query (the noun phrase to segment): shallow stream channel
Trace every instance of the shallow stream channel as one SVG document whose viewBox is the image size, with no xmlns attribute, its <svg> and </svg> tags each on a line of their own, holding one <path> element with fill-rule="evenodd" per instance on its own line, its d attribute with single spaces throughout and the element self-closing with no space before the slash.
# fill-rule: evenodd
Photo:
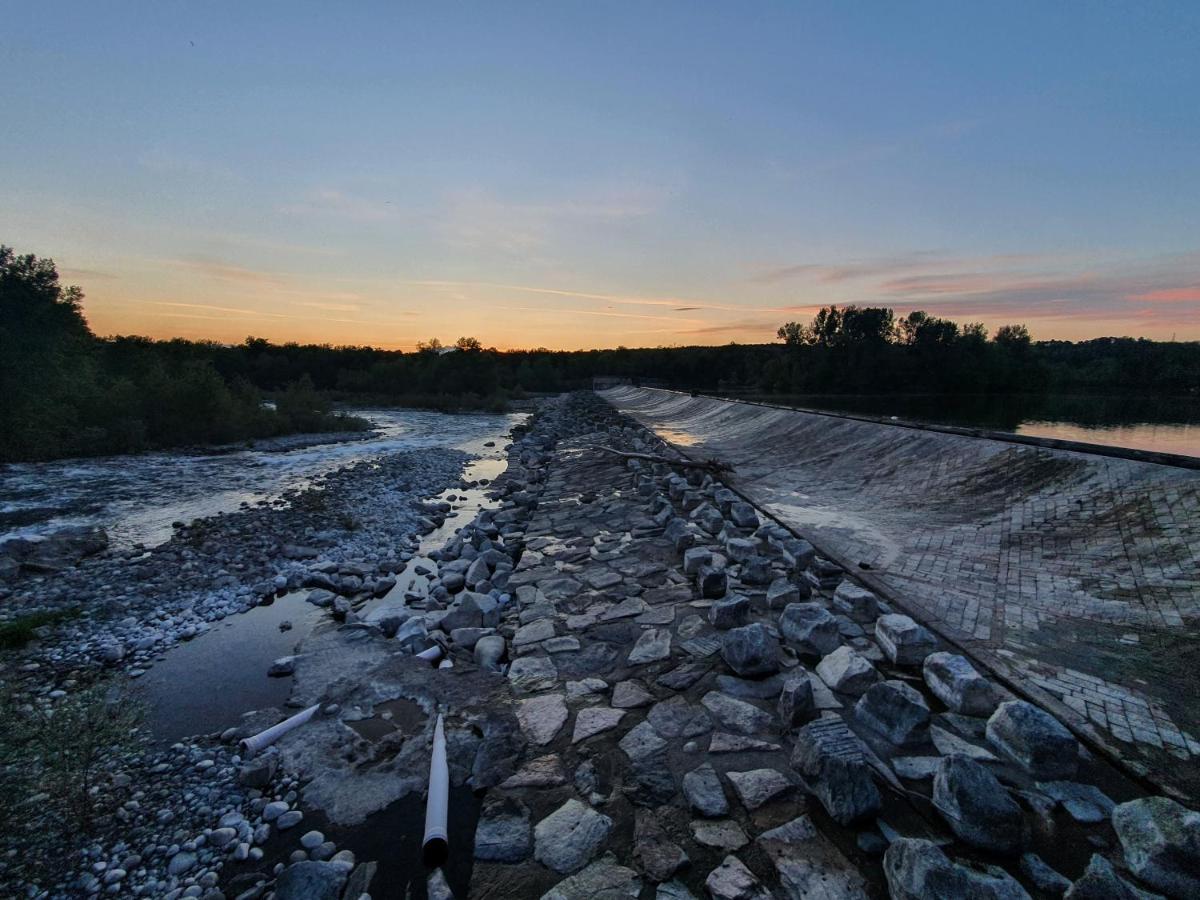
<svg viewBox="0 0 1200 900">
<path fill-rule="evenodd" d="M 422 538 L 417 555 L 398 576 L 393 592 L 368 604 L 363 611 L 427 584 L 417 571 L 426 553 L 441 546 L 488 503 L 487 485 L 506 468 L 505 447 L 509 430 L 524 417 L 520 415 L 453 415 L 404 410 L 366 411 L 378 428 L 375 437 L 282 451 L 242 451 L 210 457 L 137 457 L 125 460 L 126 473 L 116 475 L 119 467 L 108 461 L 54 464 L 73 477 L 83 468 L 110 474 L 126 487 L 119 497 L 103 500 L 98 492 L 85 508 L 63 514 L 78 522 L 81 516 L 122 536 L 149 542 L 169 535 L 169 521 L 233 511 L 243 502 L 275 499 L 282 491 L 299 489 L 332 469 L 398 451 L 439 447 L 457 449 L 473 455 L 462 474 L 462 482 L 428 499 L 452 506 L 443 524 Z M 237 724 L 245 711 L 283 705 L 292 690 L 292 677 L 268 677 L 273 660 L 293 654 L 315 629 L 334 627 L 327 611 L 306 603 L 307 588 L 282 594 L 241 614 L 227 617 L 201 635 L 164 653 L 135 683 L 135 692 L 146 706 L 146 725 L 157 740 L 172 742 L 191 735 L 219 731 Z M 53 487 L 42 483 L 39 492 L 60 502 L 88 493 L 82 484 Z M 33 482 L 28 473 L 7 474 L 3 479 Z M 155 523 L 167 522 L 166 535 Z M 204 484 L 212 486 L 209 493 L 200 492 Z"/>
</svg>

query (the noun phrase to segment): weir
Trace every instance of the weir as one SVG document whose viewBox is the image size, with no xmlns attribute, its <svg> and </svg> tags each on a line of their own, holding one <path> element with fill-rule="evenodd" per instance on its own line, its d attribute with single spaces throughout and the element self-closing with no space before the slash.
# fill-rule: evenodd
<svg viewBox="0 0 1200 900">
<path fill-rule="evenodd" d="M 598 393 L 693 458 L 715 457 L 735 467 L 728 483 L 987 665 L 1032 695 L 1137 771 L 1170 780 L 1177 791 L 1194 795 L 1200 785 L 1200 702 L 1197 698 L 1200 608 L 1200 472 L 1170 465 L 704 397 L 663 390 L 623 386 Z"/>
</svg>

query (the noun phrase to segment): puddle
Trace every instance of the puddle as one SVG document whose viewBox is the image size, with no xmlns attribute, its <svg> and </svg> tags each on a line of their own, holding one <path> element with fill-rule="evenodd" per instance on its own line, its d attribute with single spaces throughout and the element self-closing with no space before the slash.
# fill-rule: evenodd
<svg viewBox="0 0 1200 900">
<path fill-rule="evenodd" d="M 274 659 L 292 654 L 297 644 L 322 620 L 323 611 L 305 602 L 306 590 L 288 594 L 236 616 L 225 618 L 206 633 L 171 650 L 135 683 L 135 693 L 146 705 L 146 719 L 154 738 L 168 743 L 191 735 L 219 731 L 237 724 L 245 711 L 281 705 L 291 692 L 292 677 L 267 677 L 267 670 Z M 286 620 L 292 623 L 292 629 L 281 632 L 279 625 Z"/>
</svg>

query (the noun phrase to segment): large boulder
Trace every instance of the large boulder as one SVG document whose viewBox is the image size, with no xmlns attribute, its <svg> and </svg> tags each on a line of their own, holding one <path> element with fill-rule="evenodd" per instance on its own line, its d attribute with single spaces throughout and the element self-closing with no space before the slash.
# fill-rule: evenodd
<svg viewBox="0 0 1200 900">
<path fill-rule="evenodd" d="M 929 840 L 914 838 L 897 838 L 889 847 L 884 856 L 883 868 L 892 900 L 962 900 L 967 897 L 976 900 L 1030 900 L 1029 895 L 1022 886 L 1002 869 L 992 866 L 969 868 L 951 861 L 939 847 Z"/>
<path fill-rule="evenodd" d="M 1049 714 L 1027 702 L 1016 700 L 1002 703 L 987 721 L 986 732 L 988 740 L 1006 753 L 1038 780 L 1049 780 L 1072 777 L 1076 771 L 1078 758 L 1078 742 L 1065 727 Z"/>
<path fill-rule="evenodd" d="M 749 625 L 731 629 L 722 635 L 722 658 L 738 676 L 750 678 L 769 676 L 779 671 L 779 644 L 775 636 L 760 622 Z"/>
<path fill-rule="evenodd" d="M 878 811 L 881 802 L 862 743 L 839 716 L 831 716 L 818 719 L 798 730 L 791 763 L 792 767 L 804 777 L 809 789 L 818 799 L 832 818 L 842 824 L 847 824 Z"/>
<path fill-rule="evenodd" d="M 823 657 L 837 648 L 840 642 L 840 633 L 837 620 L 824 607 L 817 603 L 792 603 L 785 607 L 779 619 L 779 629 L 783 637 L 793 649 L 802 655 L 813 657 Z"/>
<path fill-rule="evenodd" d="M 892 662 L 898 665 L 920 665 L 928 655 L 936 650 L 936 640 L 930 632 L 911 618 L 900 614 L 889 614 L 880 617 L 876 622 L 876 637 L 882 650 Z"/>
<path fill-rule="evenodd" d="M 997 693 L 990 681 L 979 674 L 965 657 L 947 652 L 936 652 L 926 657 L 923 667 L 924 679 L 930 690 L 954 712 L 975 716 L 988 716 L 994 711 L 998 701 Z"/>
<path fill-rule="evenodd" d="M 915 746 L 926 742 L 929 737 L 930 710 L 919 692 L 903 681 L 891 680 L 872 685 L 861 697 L 855 707 L 855 715 L 858 721 L 882 736 L 890 743 L 900 747 Z"/>
<path fill-rule="evenodd" d="M 1112 822 L 1123 849 L 1126 862 L 1133 873 L 1143 881 L 1171 897 L 1200 897 L 1200 814 L 1166 797 L 1156 796 L 1131 801 L 1117 806 L 1112 815 Z"/>
<path fill-rule="evenodd" d="M 993 774 L 981 764 L 965 756 L 956 755 L 943 758 L 934 777 L 933 804 L 960 839 L 977 848 L 1003 854 L 1013 853 L 1019 849 L 1022 841 L 1022 816 L 1020 808 Z"/>
<path fill-rule="evenodd" d="M 18 566 L 30 571 L 52 573 L 75 566 L 82 558 L 101 552 L 109 547 L 109 538 L 103 529 L 91 526 L 79 525 L 62 528 L 40 539 L 13 538 L 0 544 L 0 555 L 10 561 L 5 566 L 11 572 Z"/>
</svg>

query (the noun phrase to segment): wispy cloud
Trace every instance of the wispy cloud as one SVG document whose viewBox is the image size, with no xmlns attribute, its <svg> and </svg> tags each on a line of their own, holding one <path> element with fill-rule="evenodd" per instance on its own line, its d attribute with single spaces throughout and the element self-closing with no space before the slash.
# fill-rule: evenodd
<svg viewBox="0 0 1200 900">
<path fill-rule="evenodd" d="M 334 188 L 317 188 L 299 200 L 282 206 L 280 211 L 288 215 L 305 216 L 325 216 L 345 219 L 358 222 L 375 223 L 398 217 L 402 211 L 395 200 L 365 197 Z"/>
<path fill-rule="evenodd" d="M 266 272 L 214 259 L 202 257 L 170 260 L 172 266 L 189 270 L 204 276 L 224 281 L 259 287 L 282 287 L 285 279 L 278 274 Z"/>
<path fill-rule="evenodd" d="M 791 307 L 749 307 L 745 305 L 692 300 L 688 298 L 670 297 L 655 297 L 615 294 L 560 288 L 555 288 L 481 281 L 435 280 L 416 280 L 405 283 L 417 286 L 471 288 L 484 288 L 607 302 L 615 304 L 626 305 L 669 307 L 677 311 L 689 311 L 704 310 L 745 312 L 749 311 L 780 312 L 788 311 Z"/>
</svg>

